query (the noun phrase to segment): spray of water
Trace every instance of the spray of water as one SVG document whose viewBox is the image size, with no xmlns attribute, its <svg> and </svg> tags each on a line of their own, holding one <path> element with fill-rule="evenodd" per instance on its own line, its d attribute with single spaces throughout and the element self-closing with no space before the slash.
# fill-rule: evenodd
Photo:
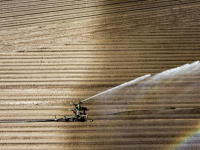
<svg viewBox="0 0 200 150">
<path fill-rule="evenodd" d="M 138 82 L 145 79 L 146 78 L 151 76 L 152 75 L 148 74 L 144 76 L 143 76 L 131 81 L 125 83 L 110 89 L 95 95 L 85 99 L 80 102 L 83 102 L 93 98 L 106 93 L 112 91 L 121 87 L 124 87 Z"/>
<path fill-rule="evenodd" d="M 157 74 L 154 76 L 148 79 L 144 84 L 138 86 L 141 88 L 141 92 L 140 93 L 146 89 L 147 85 L 150 84 L 154 84 L 152 83 L 161 81 L 160 82 L 164 80 L 168 82 L 170 82 L 174 79 L 173 78 L 178 76 L 179 77 L 182 75 L 187 75 L 193 73 L 195 74 L 195 71 L 198 70 L 200 63 L 199 61 L 197 61 L 191 64 L 186 64 L 182 66 L 175 68 L 167 70 Z M 80 102 L 84 102 L 91 99 L 96 97 L 102 95 L 102 96 L 108 93 L 113 91 L 113 92 L 118 89 L 122 89 L 129 86 L 129 85 L 133 85 L 133 84 L 143 80 L 151 76 L 152 75 L 148 74 L 143 76 L 142 76 L 136 79 L 125 83 L 110 89 L 103 92 L 102 92 L 90 97 L 83 100 Z M 179 78 L 179 80 L 183 79 L 181 78 Z M 154 88 L 156 88 L 155 85 Z M 173 84 L 172 82 L 171 84 Z M 145 89 L 143 89 L 144 87 Z"/>
<path fill-rule="evenodd" d="M 103 116 L 107 119 L 111 119 L 107 114 L 120 114 L 120 112 L 142 111 L 146 110 L 151 111 L 155 111 L 155 105 L 157 110 L 163 110 L 167 109 L 171 107 L 177 107 L 183 104 L 187 103 L 188 99 L 185 95 L 198 95 L 198 91 L 200 86 L 200 82 L 195 82 L 199 79 L 200 71 L 200 61 L 195 62 L 190 64 L 186 64 L 182 66 L 167 70 L 150 77 L 149 74 L 136 79 L 105 91 L 83 100 L 82 102 L 86 102 L 92 106 L 92 110 L 89 112 L 94 116 Z M 93 101 L 87 101 L 91 99 Z M 195 99 L 192 101 L 195 103 Z"/>
<path fill-rule="evenodd" d="M 136 138 L 137 142 L 143 143 L 144 138 L 137 138 L 140 135 L 150 141 L 150 133 L 157 135 L 163 134 L 163 138 L 168 138 L 168 134 L 170 135 L 184 137 L 185 135 L 187 140 L 187 134 L 185 134 L 186 129 L 179 127 L 180 133 L 179 135 L 170 131 L 168 125 L 170 124 L 171 128 L 183 125 L 189 122 L 187 118 L 197 116 L 191 112 L 199 110 L 200 86 L 200 62 L 196 60 L 196 62 L 161 72 L 151 77 L 147 75 L 137 79 L 108 90 L 88 98 L 82 101 L 87 101 L 91 108 L 89 113 L 92 120 L 105 120 L 99 122 L 99 129 L 96 133 L 100 135 L 102 134 L 101 126 L 105 127 L 106 126 L 116 124 L 119 126 L 127 127 L 128 131 L 123 130 L 123 132 L 119 131 L 114 127 L 115 130 L 107 131 L 105 134 L 109 135 L 113 142 L 119 142 L 119 137 L 126 134 Z M 199 144 L 199 137 L 200 129 L 199 127 L 198 137 L 194 136 L 189 144 L 194 143 L 197 145 Z M 133 143 L 134 147 L 139 150 L 141 145 Z M 165 142 L 162 149 L 170 149 Z M 163 139 L 156 138 L 156 141 L 164 143 Z M 140 127 L 140 125 L 143 132 L 137 131 Z M 177 142 L 171 137 L 173 142 L 177 145 Z M 107 142 L 107 138 L 100 140 Z M 134 132 L 128 132 L 133 129 Z M 155 131 L 156 127 L 159 131 Z M 166 125 L 163 130 L 163 125 Z M 86 100 L 93 99 L 90 101 Z"/>
<path fill-rule="evenodd" d="M 198 61 L 195 62 L 191 64 L 186 64 L 182 66 L 168 70 L 162 72 L 157 74 L 150 79 L 149 80 L 148 82 L 151 82 L 156 80 L 160 80 L 167 77 L 167 78 L 171 78 L 177 76 L 192 74 L 193 74 L 193 71 L 197 70 L 199 67 L 200 62 Z"/>
<path fill-rule="evenodd" d="M 174 103 L 174 105 L 170 105 L 175 107 L 178 106 L 182 106 L 179 104 L 183 103 L 187 103 L 188 99 L 187 95 L 191 96 L 198 95 L 197 89 L 198 90 L 199 83 L 198 81 L 198 77 L 200 74 L 200 62 L 196 60 L 196 62 L 189 64 L 182 65 L 182 66 L 167 70 L 157 74 L 153 76 L 144 82 L 144 83 L 137 85 L 140 90 L 133 98 L 139 100 L 144 103 L 144 107 L 142 106 L 141 105 L 140 109 L 145 109 L 147 103 L 158 105 L 158 110 L 166 109 L 169 105 Z M 195 103 L 195 99 L 193 102 Z"/>
</svg>

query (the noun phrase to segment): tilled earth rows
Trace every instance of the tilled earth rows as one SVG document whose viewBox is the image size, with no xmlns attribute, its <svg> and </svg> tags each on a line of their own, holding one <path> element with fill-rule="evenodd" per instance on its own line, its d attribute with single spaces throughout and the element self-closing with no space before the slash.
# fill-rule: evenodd
<svg viewBox="0 0 200 150">
<path fill-rule="evenodd" d="M 0 121 L 53 119 L 55 115 L 59 118 L 65 115 L 69 116 L 73 114 L 68 110 L 70 102 L 77 102 L 121 84 L 147 74 L 153 75 L 172 68 L 199 60 L 200 56 L 200 31 L 199 24 L 200 0 L 190 0 L 172 1 L 168 0 L 160 1 L 149 0 L 139 1 L 134 0 L 124 1 L 115 0 L 111 1 L 100 0 L 96 1 L 89 1 L 85 0 L 79 1 L 41 1 L 37 0 L 21 1 L 0 1 L 0 111 Z M 112 94 L 104 94 L 100 100 L 89 100 L 82 104 L 89 109 L 88 113 L 89 117 L 87 122 L 82 123 L 78 122 L 26 123 L 0 123 L 0 149 L 121 149 L 187 149 L 196 149 L 200 147 L 198 138 L 181 147 L 181 145 L 188 136 L 198 131 L 200 113 L 199 92 L 199 77 L 191 75 L 182 82 L 176 81 L 171 85 L 166 84 L 166 86 L 158 85 L 157 90 L 152 90 L 148 93 L 138 94 L 137 101 L 133 101 L 132 95 L 116 92 Z M 174 97 L 182 88 L 182 86 L 187 86 L 189 82 L 195 86 L 191 93 L 182 93 Z M 123 91 L 140 93 L 141 88 L 133 87 Z M 167 99 L 163 104 L 162 98 Z"/>
</svg>

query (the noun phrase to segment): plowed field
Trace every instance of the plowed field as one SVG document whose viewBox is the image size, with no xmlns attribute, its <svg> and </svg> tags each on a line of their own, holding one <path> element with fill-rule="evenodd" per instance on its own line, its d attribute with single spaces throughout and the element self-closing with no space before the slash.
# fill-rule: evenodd
<svg viewBox="0 0 200 150">
<path fill-rule="evenodd" d="M 102 0 L 92 1 L 84 0 L 78 1 L 50 0 L 46 1 L 42 0 L 0 0 L 0 121 L 54 119 L 55 114 L 57 118 L 74 115 L 67 109 L 73 107 L 68 103 L 81 101 L 87 98 L 114 87 L 147 74 L 151 74 L 153 79 L 159 73 L 188 63 L 192 63 L 200 59 L 200 1 L 196 0 L 172 0 L 165 0 L 161 1 L 153 0 Z M 89 109 L 87 122 L 50 122 L 28 123 L 0 123 L 0 149 L 40 149 L 44 150 L 55 149 L 96 149 L 100 150 L 111 149 L 116 150 L 128 149 L 147 150 L 190 149 L 195 150 L 200 149 L 199 129 L 200 125 L 200 99 L 199 88 L 200 82 L 199 73 L 190 70 L 187 75 L 177 73 L 175 77 L 170 76 L 160 81 L 148 82 L 151 77 L 134 84 L 112 92 L 105 93 L 100 96 L 84 102 L 83 106 Z M 144 90 L 148 87 L 148 91 Z"/>
</svg>

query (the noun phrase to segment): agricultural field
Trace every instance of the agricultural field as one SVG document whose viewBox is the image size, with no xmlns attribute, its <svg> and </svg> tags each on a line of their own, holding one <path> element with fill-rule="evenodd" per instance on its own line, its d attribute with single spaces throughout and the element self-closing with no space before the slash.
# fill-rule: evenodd
<svg viewBox="0 0 200 150">
<path fill-rule="evenodd" d="M 200 149 L 200 140 L 199 136 L 200 130 L 200 62 L 200 12 L 200 0 L 165 0 L 161 1 L 155 0 L 98 0 L 94 1 L 84 0 L 28 0 L 0 0 L 0 150 L 24 149 L 61 150 L 83 149 L 88 150 L 147 150 L 195 150 Z M 73 108 L 69 102 L 76 102 L 83 101 L 83 106 L 89 108 L 87 122 L 58 122 L 2 123 L 2 121 L 21 121 L 51 119 L 74 115 L 68 108 Z"/>
</svg>

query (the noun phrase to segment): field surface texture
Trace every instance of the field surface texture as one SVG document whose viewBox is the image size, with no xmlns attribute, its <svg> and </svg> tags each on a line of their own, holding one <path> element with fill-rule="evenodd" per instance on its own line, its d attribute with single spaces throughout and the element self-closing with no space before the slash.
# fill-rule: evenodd
<svg viewBox="0 0 200 150">
<path fill-rule="evenodd" d="M 200 64 L 198 60 L 200 60 L 200 0 L 87 0 L 0 0 L 0 136 L 0 150 L 33 150 L 37 149 L 48 150 L 153 150 L 200 150 Z M 82 106 L 89 108 L 87 122 L 58 122 L 4 123 L 1 121 L 19 121 L 51 119 L 74 115 L 68 108 L 74 108 L 69 103 L 83 101 Z"/>
</svg>

